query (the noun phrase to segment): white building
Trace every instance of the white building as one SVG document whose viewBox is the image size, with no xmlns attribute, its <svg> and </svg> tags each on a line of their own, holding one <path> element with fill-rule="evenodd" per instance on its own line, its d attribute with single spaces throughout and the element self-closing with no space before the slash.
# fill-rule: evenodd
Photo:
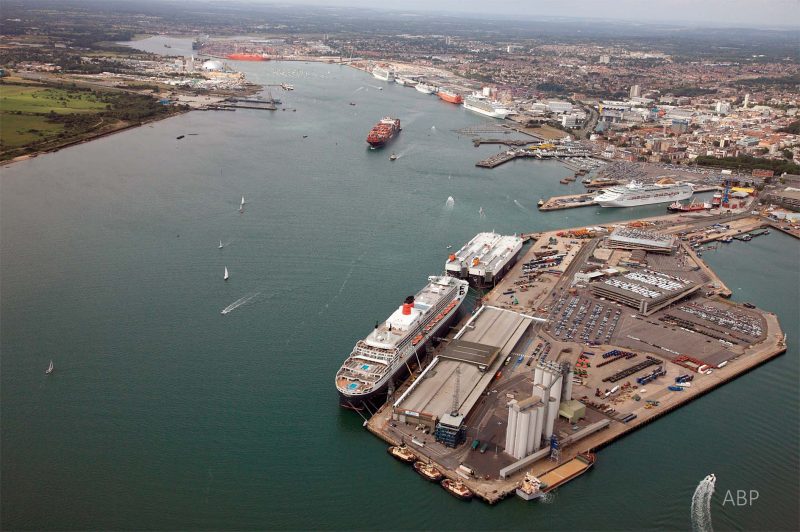
<svg viewBox="0 0 800 532">
<path fill-rule="evenodd" d="M 716 113 L 724 115 L 728 114 L 730 111 L 731 107 L 730 103 L 721 101 L 716 103 L 716 105 L 715 109 Z"/>
<path fill-rule="evenodd" d="M 641 91 L 640 87 L 638 84 L 634 85 L 630 88 L 630 95 L 629 93 L 630 98 L 637 98 L 641 96 Z"/>
</svg>

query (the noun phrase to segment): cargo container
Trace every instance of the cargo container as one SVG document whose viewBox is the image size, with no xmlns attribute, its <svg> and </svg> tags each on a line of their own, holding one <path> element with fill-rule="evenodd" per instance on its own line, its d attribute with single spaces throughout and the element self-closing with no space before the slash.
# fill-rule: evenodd
<svg viewBox="0 0 800 532">
<path fill-rule="evenodd" d="M 672 391 L 683 391 L 683 387 L 676 385 L 671 385 L 667 387 L 669 388 L 668 389 Z"/>
</svg>

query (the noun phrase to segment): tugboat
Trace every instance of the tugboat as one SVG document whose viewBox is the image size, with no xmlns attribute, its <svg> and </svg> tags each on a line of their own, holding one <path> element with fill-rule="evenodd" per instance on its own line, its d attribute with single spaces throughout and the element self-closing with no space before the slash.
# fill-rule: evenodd
<svg viewBox="0 0 800 532">
<path fill-rule="evenodd" d="M 405 463 L 413 463 L 417 461 L 417 456 L 406 447 L 404 443 L 399 446 L 390 446 L 388 449 L 388 453 L 396 459 Z"/>
<path fill-rule="evenodd" d="M 541 486 L 541 481 L 529 472 L 527 472 L 520 485 L 516 490 L 517 495 L 525 500 L 534 500 L 544 495 L 540 488 Z"/>
<path fill-rule="evenodd" d="M 443 480 L 441 484 L 450 494 L 462 500 L 470 500 L 473 496 L 473 492 L 467 488 L 465 484 L 460 480 L 452 480 L 448 478 Z"/>
<path fill-rule="evenodd" d="M 437 483 L 441 481 L 444 475 L 435 467 L 430 463 L 425 463 L 421 461 L 416 461 L 413 465 L 414 470 L 424 478 L 429 481 Z"/>
<path fill-rule="evenodd" d="M 545 202 L 544 201 L 541 197 L 537 204 L 539 208 L 543 206 Z"/>
<path fill-rule="evenodd" d="M 398 157 L 395 153 L 392 153 L 389 157 L 389 158 L 391 161 L 395 161 Z"/>
</svg>

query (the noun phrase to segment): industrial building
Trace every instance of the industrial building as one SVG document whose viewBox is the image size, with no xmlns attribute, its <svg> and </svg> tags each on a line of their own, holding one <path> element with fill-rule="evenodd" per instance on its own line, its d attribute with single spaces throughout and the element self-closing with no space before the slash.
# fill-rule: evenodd
<svg viewBox="0 0 800 532">
<path fill-rule="evenodd" d="M 590 284 L 591 291 L 597 297 L 602 297 L 625 304 L 636 309 L 641 314 L 647 316 L 666 306 L 683 298 L 700 289 L 702 285 L 695 282 L 646 269 L 638 269 L 621 276 L 594 282 Z"/>
<path fill-rule="evenodd" d="M 393 403 L 392 418 L 396 421 L 423 425 L 433 432 L 437 441 L 449 446 L 459 445 L 464 437 L 464 419 L 473 409 L 503 363 L 524 336 L 535 318 L 507 310 L 486 305 L 480 308 L 450 342 L 443 352 L 432 361 L 406 391 Z"/>
<path fill-rule="evenodd" d="M 641 249 L 650 252 L 671 254 L 675 251 L 677 239 L 672 235 L 664 234 L 652 231 L 622 227 L 618 227 L 612 233 L 606 241 L 606 246 L 610 248 L 627 249 Z"/>
<path fill-rule="evenodd" d="M 571 367 L 553 363 L 539 363 L 534 370 L 534 382 L 531 397 L 520 401 L 513 400 L 509 403 L 505 445 L 505 452 L 516 459 L 522 459 L 541 449 L 543 444 L 550 441 L 554 433 L 554 428 L 558 415 L 561 402 L 571 400 L 572 388 L 572 372 Z"/>
</svg>

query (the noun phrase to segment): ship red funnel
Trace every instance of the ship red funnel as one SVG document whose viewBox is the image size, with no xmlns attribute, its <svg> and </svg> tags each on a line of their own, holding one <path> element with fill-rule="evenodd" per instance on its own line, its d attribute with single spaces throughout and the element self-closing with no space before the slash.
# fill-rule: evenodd
<svg viewBox="0 0 800 532">
<path fill-rule="evenodd" d="M 412 296 L 408 296 L 405 300 L 403 304 L 402 310 L 402 314 L 406 315 L 410 315 L 411 314 L 411 310 L 414 306 L 414 297 Z"/>
</svg>

